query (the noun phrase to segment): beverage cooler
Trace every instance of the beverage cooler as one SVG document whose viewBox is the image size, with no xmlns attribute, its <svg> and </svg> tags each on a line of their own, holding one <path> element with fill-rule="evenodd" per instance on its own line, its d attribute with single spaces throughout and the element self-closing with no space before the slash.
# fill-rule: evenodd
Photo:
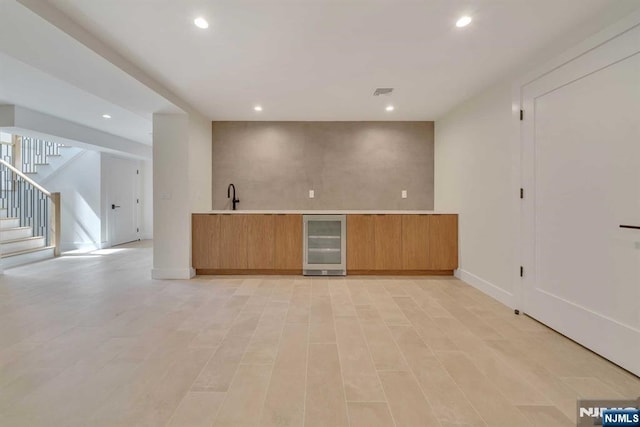
<svg viewBox="0 0 640 427">
<path fill-rule="evenodd" d="M 346 215 L 303 215 L 303 222 L 304 226 L 303 271 L 303 275 L 346 275 Z"/>
</svg>

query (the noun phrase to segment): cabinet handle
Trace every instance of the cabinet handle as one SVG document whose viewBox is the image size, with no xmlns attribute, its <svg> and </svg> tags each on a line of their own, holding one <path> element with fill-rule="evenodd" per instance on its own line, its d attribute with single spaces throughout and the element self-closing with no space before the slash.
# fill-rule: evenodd
<svg viewBox="0 0 640 427">
<path fill-rule="evenodd" d="M 640 230 L 640 226 L 628 225 L 620 225 L 620 228 L 635 229 L 636 229 Z"/>
</svg>

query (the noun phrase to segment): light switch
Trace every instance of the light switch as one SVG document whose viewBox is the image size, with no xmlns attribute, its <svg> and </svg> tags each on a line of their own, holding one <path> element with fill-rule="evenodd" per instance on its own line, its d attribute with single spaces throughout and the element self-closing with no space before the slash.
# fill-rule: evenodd
<svg viewBox="0 0 640 427">
<path fill-rule="evenodd" d="M 401 195 L 402 198 L 405 199 L 407 198 L 407 190 L 402 190 Z"/>
<path fill-rule="evenodd" d="M 309 198 L 313 198 L 315 197 L 315 193 L 314 190 L 309 190 Z"/>
</svg>

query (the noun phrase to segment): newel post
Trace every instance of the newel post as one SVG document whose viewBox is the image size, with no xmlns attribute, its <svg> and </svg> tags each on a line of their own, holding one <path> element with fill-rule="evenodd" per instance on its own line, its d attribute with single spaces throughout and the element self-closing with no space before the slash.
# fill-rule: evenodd
<svg viewBox="0 0 640 427">
<path fill-rule="evenodd" d="M 51 245 L 54 246 L 54 256 L 60 256 L 60 250 L 61 216 L 60 211 L 61 213 L 61 198 L 59 192 L 54 192 L 56 193 L 51 193 L 52 213 L 50 218 L 51 224 Z"/>
</svg>

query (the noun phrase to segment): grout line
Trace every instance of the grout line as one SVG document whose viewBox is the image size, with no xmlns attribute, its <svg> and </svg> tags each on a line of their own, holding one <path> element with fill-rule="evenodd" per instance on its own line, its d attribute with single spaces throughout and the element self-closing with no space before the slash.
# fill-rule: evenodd
<svg viewBox="0 0 640 427">
<path fill-rule="evenodd" d="M 310 287 L 307 303 L 307 329 L 306 350 L 305 373 L 304 392 L 303 405 L 302 420 L 301 425 L 304 426 L 306 418 L 306 407 L 308 387 L 309 360 L 310 348 L 310 341 L 311 319 L 311 310 L 312 290 Z"/>
</svg>

